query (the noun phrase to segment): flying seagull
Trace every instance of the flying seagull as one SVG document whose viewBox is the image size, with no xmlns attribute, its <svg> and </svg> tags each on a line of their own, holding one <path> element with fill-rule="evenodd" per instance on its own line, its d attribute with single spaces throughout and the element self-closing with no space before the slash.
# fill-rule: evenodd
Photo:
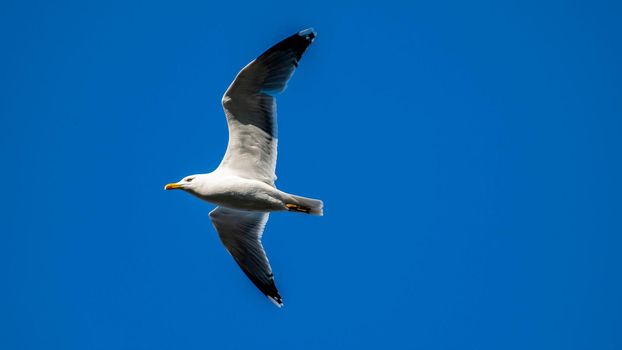
<svg viewBox="0 0 622 350">
<path fill-rule="evenodd" d="M 224 157 L 217 169 L 210 173 L 186 176 L 179 182 L 165 185 L 166 190 L 181 189 L 201 199 L 218 205 L 209 215 L 221 241 L 248 278 L 279 308 L 284 304 L 276 287 L 271 267 L 261 243 L 261 239 L 270 211 L 289 211 L 322 216 L 323 212 L 323 201 L 294 195 L 278 190 L 275 185 L 275 170 L 277 154 L 277 128 L 275 96 L 283 91 L 298 65 L 302 55 L 317 35 L 310 27 L 297 33 L 273 46 L 241 70 L 224 94 L 222 102 L 229 129 L 229 141 Z"/>
</svg>

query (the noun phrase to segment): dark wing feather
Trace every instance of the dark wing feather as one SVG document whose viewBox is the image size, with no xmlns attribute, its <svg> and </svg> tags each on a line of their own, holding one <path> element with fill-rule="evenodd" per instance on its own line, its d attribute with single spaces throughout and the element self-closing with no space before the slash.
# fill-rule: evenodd
<svg viewBox="0 0 622 350">
<path fill-rule="evenodd" d="M 313 41 L 316 35 L 312 29 L 307 29 L 291 36 L 276 44 L 246 66 L 238 74 L 223 96 L 222 103 L 227 119 L 229 131 L 229 143 L 224 157 L 219 167 L 220 170 L 230 172 L 241 177 L 256 179 L 273 185 L 276 178 L 275 172 L 277 153 L 277 135 L 276 102 L 275 95 L 285 90 L 287 83 L 293 74 L 303 53 Z"/>
<path fill-rule="evenodd" d="M 276 305 L 281 307 L 283 303 L 275 284 L 271 268 L 261 242 L 261 238 L 264 228 L 269 216 L 269 213 L 236 210 L 222 207 L 218 207 L 209 214 L 213 224 L 216 229 L 223 244 L 246 275 L 255 285 L 258 289 L 262 292 Z"/>
</svg>

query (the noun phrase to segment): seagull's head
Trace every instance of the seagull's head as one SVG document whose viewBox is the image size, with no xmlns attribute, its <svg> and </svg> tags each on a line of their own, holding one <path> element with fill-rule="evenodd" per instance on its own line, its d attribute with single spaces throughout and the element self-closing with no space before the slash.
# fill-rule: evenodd
<svg viewBox="0 0 622 350">
<path fill-rule="evenodd" d="M 176 183 L 170 183 L 166 185 L 165 185 L 164 189 L 167 190 L 181 189 L 184 190 L 190 190 L 194 189 L 197 185 L 196 178 L 197 180 L 198 175 L 191 175 L 183 178 L 183 179 Z"/>
</svg>

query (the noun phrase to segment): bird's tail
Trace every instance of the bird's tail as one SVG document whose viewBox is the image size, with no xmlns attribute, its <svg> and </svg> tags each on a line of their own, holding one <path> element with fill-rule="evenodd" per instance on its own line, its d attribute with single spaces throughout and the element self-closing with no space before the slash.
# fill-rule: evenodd
<svg viewBox="0 0 622 350">
<path fill-rule="evenodd" d="M 308 214 L 322 216 L 323 214 L 323 202 L 320 200 L 303 197 L 301 196 L 291 195 L 293 203 L 286 204 L 287 209 L 290 211 L 300 212 Z"/>
</svg>

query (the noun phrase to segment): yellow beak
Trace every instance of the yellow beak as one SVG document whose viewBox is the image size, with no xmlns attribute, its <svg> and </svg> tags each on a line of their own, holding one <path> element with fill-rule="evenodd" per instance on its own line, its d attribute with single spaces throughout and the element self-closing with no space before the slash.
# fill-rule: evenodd
<svg viewBox="0 0 622 350">
<path fill-rule="evenodd" d="M 177 183 L 169 183 L 163 188 L 166 190 L 168 190 L 181 189 L 182 187 L 183 186 Z"/>
</svg>

